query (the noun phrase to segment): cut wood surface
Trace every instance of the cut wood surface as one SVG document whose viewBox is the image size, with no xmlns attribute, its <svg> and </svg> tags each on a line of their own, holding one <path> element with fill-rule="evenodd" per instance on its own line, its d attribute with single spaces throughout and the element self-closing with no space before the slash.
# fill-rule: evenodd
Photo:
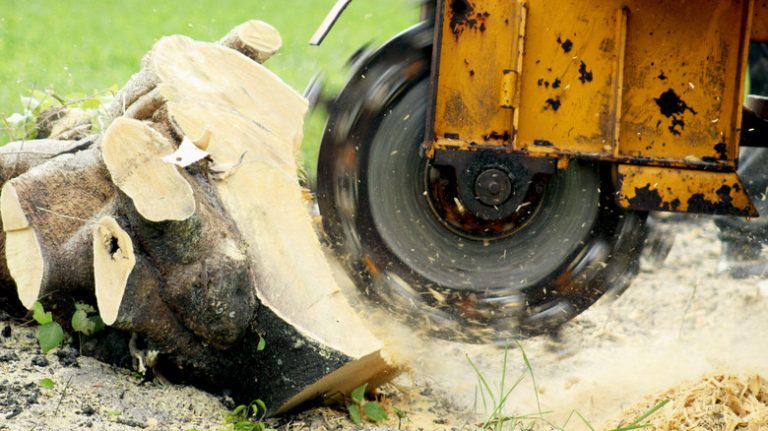
<svg viewBox="0 0 768 431">
<path fill-rule="evenodd" d="M 99 313 L 104 323 L 111 326 L 115 324 L 129 278 L 136 264 L 136 259 L 133 249 L 133 244 L 128 233 L 123 230 L 111 216 L 105 216 L 93 227 L 94 275 L 95 284 L 97 289 L 96 294 Z M 128 311 L 136 311 L 130 307 L 126 307 Z"/>
<path fill-rule="evenodd" d="M 50 160 L 1 179 L 5 181 L 0 199 L 8 266 L 24 306 L 29 308 L 39 300 L 60 319 L 66 319 L 74 301 L 93 302 L 105 323 L 138 338 L 142 357 L 158 358 L 149 364 L 157 373 L 216 391 L 227 390 L 240 400 L 264 399 L 273 414 L 286 411 L 314 398 L 348 392 L 367 382 L 370 388 L 395 376 L 397 370 L 380 341 L 367 328 L 336 283 L 313 227 L 299 182 L 297 159 L 308 102 L 261 64 L 281 46 L 278 31 L 261 21 L 248 21 L 216 43 L 198 42 L 183 36 L 163 37 L 142 60 L 142 68 L 118 93 L 108 111 L 114 120 L 95 144 L 50 155 Z"/>
<path fill-rule="evenodd" d="M 152 60 L 150 51 L 142 60 L 142 70 L 131 77 L 124 87 L 119 90 L 113 101 L 105 110 L 112 119 L 122 115 L 130 118 L 143 119 L 150 118 L 153 113 L 162 106 L 163 100 L 158 96 L 157 81 L 157 76 L 151 73 L 147 73 L 147 66 Z M 262 21 L 256 20 L 250 20 L 236 27 L 220 40 L 218 44 L 236 51 L 259 63 L 263 63 L 273 55 L 282 45 L 282 40 L 278 31 L 270 25 Z"/>
<path fill-rule="evenodd" d="M 192 190 L 174 165 L 163 162 L 162 157 L 175 151 L 175 146 L 162 135 L 140 121 L 123 118 L 118 118 L 113 122 L 104 135 L 102 144 L 103 158 L 114 184 L 130 198 L 137 211 L 147 220 L 157 222 L 168 220 L 186 220 L 195 213 L 195 203 Z"/>
<path fill-rule="evenodd" d="M 242 53 L 258 63 L 263 63 L 282 47 L 282 39 L 278 31 L 269 24 L 262 21 L 255 20 L 251 20 L 236 27 L 227 35 L 218 42 L 222 45 L 231 48 Z"/>
</svg>

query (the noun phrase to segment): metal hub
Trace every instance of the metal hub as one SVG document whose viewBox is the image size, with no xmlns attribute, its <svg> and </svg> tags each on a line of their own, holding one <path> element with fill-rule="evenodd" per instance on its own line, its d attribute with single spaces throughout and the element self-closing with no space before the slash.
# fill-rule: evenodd
<svg viewBox="0 0 768 431">
<path fill-rule="evenodd" d="M 485 205 L 493 206 L 497 206 L 505 202 L 513 193 L 512 181 L 511 181 L 508 173 L 500 169 L 492 168 L 484 171 L 476 178 L 474 189 L 476 198 Z"/>
<path fill-rule="evenodd" d="M 554 159 L 539 157 L 529 157 L 519 154 L 501 153 L 493 150 L 465 151 L 444 151 L 438 150 L 435 154 L 432 164 L 439 172 L 440 182 L 430 187 L 438 216 L 465 233 L 486 237 L 490 234 L 508 233 L 512 230 L 523 225 L 536 208 L 545 190 L 550 176 L 556 172 L 556 163 Z"/>
</svg>

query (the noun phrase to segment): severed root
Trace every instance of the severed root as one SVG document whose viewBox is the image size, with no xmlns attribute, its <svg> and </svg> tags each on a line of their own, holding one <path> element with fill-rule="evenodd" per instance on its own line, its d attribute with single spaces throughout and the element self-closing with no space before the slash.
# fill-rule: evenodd
<svg viewBox="0 0 768 431">
<path fill-rule="evenodd" d="M 250 288 L 253 277 L 237 231 L 230 223 L 228 215 L 222 210 L 212 189 L 205 185 L 205 176 L 182 175 L 175 164 L 163 161 L 174 148 L 164 137 L 142 122 L 119 117 L 108 129 L 102 142 L 103 156 L 114 182 L 127 198 L 120 201 L 119 210 L 130 227 L 131 236 L 141 247 L 141 253 L 147 264 L 163 274 L 163 280 L 157 292 L 187 328 L 210 344 L 224 348 L 235 342 L 242 335 L 254 313 L 255 296 Z M 122 242 L 132 244 L 131 238 L 125 237 Z M 188 180 L 197 186 L 193 190 Z"/>
<path fill-rule="evenodd" d="M 125 114 L 130 107 L 138 100 L 152 91 L 156 86 L 156 78 L 141 71 L 132 76 L 129 80 L 115 95 L 113 101 L 105 110 L 109 118 L 113 119 Z M 142 113 L 142 118 L 152 114 L 144 110 L 140 110 Z M 147 106 L 146 102 L 141 105 Z"/>
<path fill-rule="evenodd" d="M 251 20 L 236 27 L 217 43 L 235 50 L 245 55 L 258 63 L 263 63 L 282 47 L 282 39 L 278 31 L 270 25 L 262 21 L 255 20 Z"/>
<path fill-rule="evenodd" d="M 151 91 L 139 97 L 131 104 L 126 108 L 124 113 L 122 116 L 139 120 L 145 120 L 149 119 L 162 107 L 165 102 L 157 89 L 152 89 Z"/>
<path fill-rule="evenodd" d="M 4 183 L 9 180 L 27 171 L 31 168 L 46 162 L 59 155 L 79 151 L 90 147 L 97 140 L 97 135 L 92 135 L 79 140 L 65 140 L 47 139 L 20 141 L 12 142 L 0 147 L 0 183 Z"/>
<path fill-rule="evenodd" d="M 36 166 L 46 162 L 59 155 L 84 149 L 92 145 L 96 138 L 94 135 L 77 141 L 45 139 L 13 142 L 0 147 L 0 185 Z M 13 316 L 20 316 L 26 313 L 26 309 L 19 301 L 14 281 L 8 269 L 5 259 L 0 259 L 0 312 L 6 312 Z M 6 257 L 6 241 L 0 241 L 0 256 Z M 34 270 L 30 272 L 22 271 L 20 273 L 34 277 L 39 277 L 40 270 Z M 27 237 L 30 232 L 18 234 Z M 21 242 L 33 243 L 28 240 Z"/>
<path fill-rule="evenodd" d="M 35 167 L 4 184 L 0 198 L 0 211 L 6 236 L 5 245 L 6 260 L 10 274 L 16 282 L 17 291 L 24 306 L 30 309 L 40 297 L 56 305 L 59 299 L 67 301 L 87 295 L 92 285 L 92 271 L 89 263 L 90 251 L 90 229 L 86 227 L 94 217 L 113 210 L 114 189 L 97 150 L 89 149 L 81 152 L 60 155 L 47 163 Z"/>
<path fill-rule="evenodd" d="M 128 281 L 128 279 L 136 264 L 136 259 L 131 238 L 118 224 L 114 218 L 107 216 L 99 220 L 94 227 L 93 235 L 94 275 L 97 303 L 100 316 L 106 325 L 115 325 Z M 124 314 L 122 321 L 126 320 Z"/>
<path fill-rule="evenodd" d="M 39 114 L 36 125 L 38 139 L 42 138 L 68 140 L 75 140 L 85 138 L 90 132 L 92 128 L 92 114 L 78 108 L 56 107 L 50 107 Z"/>
<path fill-rule="evenodd" d="M 175 150 L 174 146 L 162 135 L 140 121 L 124 118 L 118 118 L 110 126 L 104 135 L 102 143 L 103 158 L 114 184 L 130 198 L 137 211 L 144 219 L 155 222 L 170 220 L 178 221 L 187 219 L 195 213 L 195 203 L 192 189 L 174 165 L 165 162 L 161 159 Z"/>
</svg>

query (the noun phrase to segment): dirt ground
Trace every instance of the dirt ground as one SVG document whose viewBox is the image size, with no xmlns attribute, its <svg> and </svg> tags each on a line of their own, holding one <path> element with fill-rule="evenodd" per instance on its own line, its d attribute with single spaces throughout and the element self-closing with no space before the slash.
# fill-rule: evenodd
<svg viewBox="0 0 768 431">
<path fill-rule="evenodd" d="M 763 383 L 756 375 L 768 376 L 768 279 L 735 280 L 714 274 L 719 251 L 715 227 L 707 217 L 664 226 L 671 233 L 676 232 L 674 245 L 664 265 L 654 265 L 647 261 L 633 285 L 619 298 L 606 298 L 566 326 L 558 338 L 539 337 L 521 342 L 534 372 L 530 374 L 518 349 L 510 349 L 506 373 L 502 372 L 504 349 L 418 339 L 410 330 L 377 321 L 388 343 L 412 369 L 382 391 L 382 402 L 392 418 L 378 429 L 433 430 L 474 429 L 486 416 L 477 390 L 479 379 L 468 361 L 475 363 L 491 386 L 523 379 L 507 400 L 505 413 L 535 416 L 523 423 L 543 430 L 561 426 L 571 416 L 566 430 L 590 429 L 573 411 L 578 411 L 596 429 L 629 422 L 660 400 L 674 399 L 652 417 L 660 429 L 670 429 L 668 422 L 676 413 L 691 416 L 685 409 L 697 403 L 719 403 L 704 387 L 709 383 L 733 386 L 736 395 L 748 401 L 725 403 L 742 421 L 711 421 L 699 425 L 701 430 L 765 430 L 747 410 L 767 405 L 768 393 L 755 389 Z M 156 429 L 160 430 L 215 429 L 221 425 L 222 399 L 191 388 L 147 382 L 127 371 L 115 369 L 66 349 L 43 356 L 38 352 L 32 328 L 0 322 L 0 431 L 57 430 L 116 430 Z M 317 409 L 271 423 L 283 430 L 343 430 L 355 428 L 341 411 Z M 49 377 L 56 385 L 49 390 L 39 383 Z M 713 418 L 724 413 L 711 409 Z M 404 414 L 397 418 L 394 407 Z"/>
</svg>

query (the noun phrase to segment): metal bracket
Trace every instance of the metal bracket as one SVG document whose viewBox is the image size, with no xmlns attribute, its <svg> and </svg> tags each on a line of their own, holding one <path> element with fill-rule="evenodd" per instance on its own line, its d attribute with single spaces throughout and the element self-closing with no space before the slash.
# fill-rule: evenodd
<svg viewBox="0 0 768 431">
<path fill-rule="evenodd" d="M 333 27 L 343 12 L 353 0 L 338 0 L 309 41 L 310 45 L 319 46 Z"/>
</svg>

